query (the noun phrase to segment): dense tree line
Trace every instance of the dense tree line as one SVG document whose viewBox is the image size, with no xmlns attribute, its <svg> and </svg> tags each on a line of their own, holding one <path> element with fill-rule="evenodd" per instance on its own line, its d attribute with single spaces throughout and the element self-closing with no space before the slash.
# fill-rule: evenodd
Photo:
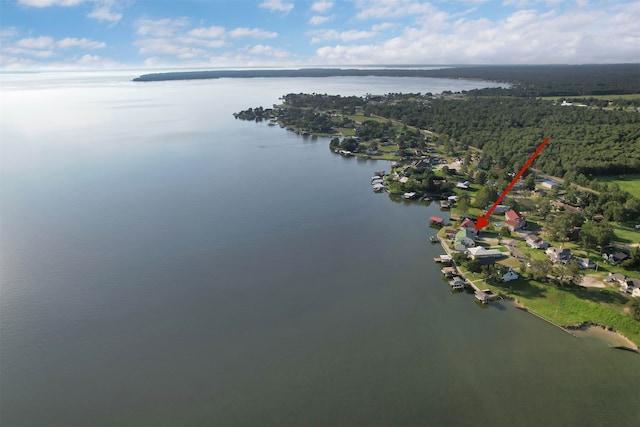
<svg viewBox="0 0 640 427">
<path fill-rule="evenodd" d="M 145 74 L 133 79 L 134 81 L 145 82 L 169 80 L 271 77 L 289 78 L 302 77 L 361 76 L 414 77 L 431 77 L 477 79 L 512 83 L 512 89 L 493 88 L 476 91 L 483 94 L 518 96 L 576 96 L 606 94 L 640 93 L 640 64 L 601 64 L 597 65 L 514 65 L 463 66 L 428 70 L 399 68 L 385 69 L 332 69 L 318 68 L 279 70 L 270 69 L 260 70 L 207 70 Z"/>
<path fill-rule="evenodd" d="M 543 139 L 550 136 L 551 141 L 536 161 L 535 167 L 549 174 L 561 177 L 570 172 L 589 176 L 640 172 L 640 116 L 636 113 L 589 108 L 559 106 L 549 101 L 525 98 L 471 97 L 463 101 L 433 99 L 428 104 L 410 101 L 403 101 L 392 103 L 379 103 L 365 106 L 368 112 L 390 119 L 403 121 L 408 125 L 431 130 L 464 146 L 468 145 L 483 149 L 482 167 L 504 169 L 519 170 Z"/>
</svg>

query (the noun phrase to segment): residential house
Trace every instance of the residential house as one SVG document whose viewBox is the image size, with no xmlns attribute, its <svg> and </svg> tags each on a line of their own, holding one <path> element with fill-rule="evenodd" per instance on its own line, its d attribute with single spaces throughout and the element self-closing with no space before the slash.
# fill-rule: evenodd
<svg viewBox="0 0 640 427">
<path fill-rule="evenodd" d="M 475 233 L 476 225 L 475 221 L 469 218 L 465 218 L 462 222 L 461 221 L 460 228 L 466 228 L 474 230 L 474 234 Z"/>
<path fill-rule="evenodd" d="M 472 259 L 493 258 L 499 258 L 504 255 L 501 251 L 493 249 L 487 249 L 481 246 L 476 246 L 478 247 L 473 247 L 466 249 L 466 251 Z"/>
<path fill-rule="evenodd" d="M 510 266 L 508 270 L 502 277 L 503 281 L 506 282 L 518 279 L 519 276 L 518 275 Z"/>
<path fill-rule="evenodd" d="M 456 184 L 456 188 L 461 189 L 468 190 L 470 187 L 470 182 L 468 181 L 464 181 L 466 182 L 459 182 Z"/>
<path fill-rule="evenodd" d="M 529 234 L 525 239 L 526 242 L 531 248 L 536 249 L 545 249 L 548 247 L 548 243 L 541 238 L 537 235 L 533 234 Z"/>
<path fill-rule="evenodd" d="M 503 214 L 510 210 L 511 209 L 510 206 L 500 204 L 496 206 L 493 212 L 495 214 Z M 492 206 L 486 206 L 484 209 L 485 212 L 489 211 L 491 207 Z"/>
<path fill-rule="evenodd" d="M 431 162 L 430 158 L 422 158 L 420 159 L 415 161 L 412 166 L 416 169 L 420 170 L 424 170 L 430 168 L 431 168 Z"/>
<path fill-rule="evenodd" d="M 567 248 L 561 249 L 554 247 L 548 247 L 545 252 L 549 257 L 552 262 L 557 263 L 561 263 L 565 264 L 569 262 L 572 257 L 571 250 Z"/>
<path fill-rule="evenodd" d="M 463 251 L 468 248 L 475 247 L 475 231 L 465 228 L 458 231 L 455 237 L 454 246 L 455 251 Z"/>
<path fill-rule="evenodd" d="M 578 258 L 577 260 L 581 268 L 589 269 L 591 268 L 595 268 L 595 263 L 591 260 L 588 258 Z"/>
<path fill-rule="evenodd" d="M 610 273 L 605 277 L 604 281 L 611 283 L 616 283 L 616 282 L 621 285 L 626 282 L 627 278 L 627 276 L 622 274 L 616 273 Z"/>
<path fill-rule="evenodd" d="M 628 255 L 622 252 L 617 251 L 612 253 L 608 254 L 607 253 L 603 254 L 603 258 L 611 264 L 616 265 L 622 262 L 628 258 Z"/>
<path fill-rule="evenodd" d="M 510 208 L 505 214 L 505 223 L 511 231 L 517 231 L 526 228 L 526 219 L 514 210 Z"/>
<path fill-rule="evenodd" d="M 541 183 L 541 185 L 544 187 L 548 189 L 552 189 L 558 185 L 558 183 L 552 180 L 546 180 Z"/>
<path fill-rule="evenodd" d="M 640 289 L 640 279 L 625 278 L 619 289 L 622 292 L 629 294 L 633 294 L 634 290 L 639 289 Z"/>
</svg>

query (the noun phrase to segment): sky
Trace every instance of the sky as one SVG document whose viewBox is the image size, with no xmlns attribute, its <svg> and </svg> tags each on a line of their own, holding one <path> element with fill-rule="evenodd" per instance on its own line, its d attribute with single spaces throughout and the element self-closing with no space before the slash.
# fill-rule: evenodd
<svg viewBox="0 0 640 427">
<path fill-rule="evenodd" d="M 608 0 L 458 0 L 342 0 L 0 0 L 0 69 L 33 69 L 204 68 L 346 66 L 351 65 L 542 64 L 619 63 L 640 62 L 640 1 Z"/>
</svg>

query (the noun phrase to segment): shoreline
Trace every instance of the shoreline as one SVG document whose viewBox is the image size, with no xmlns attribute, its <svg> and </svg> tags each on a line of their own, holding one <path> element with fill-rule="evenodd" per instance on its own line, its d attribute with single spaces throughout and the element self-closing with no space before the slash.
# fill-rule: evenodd
<svg viewBox="0 0 640 427">
<path fill-rule="evenodd" d="M 581 338 L 594 337 L 606 343 L 612 348 L 628 350 L 636 353 L 640 353 L 640 347 L 634 342 L 622 334 L 607 326 L 597 324 L 587 321 L 578 326 L 569 326 L 561 325 L 551 320 L 532 310 L 520 301 L 513 297 L 503 295 L 502 297 L 513 303 L 515 307 L 527 312 L 544 321 L 558 328 L 568 334 L 576 338 Z M 444 251 L 451 256 L 450 250 L 443 237 L 437 236 Z M 466 282 L 471 284 L 475 289 L 474 284 L 466 278 L 456 263 L 453 263 L 457 272 L 464 277 Z"/>
</svg>

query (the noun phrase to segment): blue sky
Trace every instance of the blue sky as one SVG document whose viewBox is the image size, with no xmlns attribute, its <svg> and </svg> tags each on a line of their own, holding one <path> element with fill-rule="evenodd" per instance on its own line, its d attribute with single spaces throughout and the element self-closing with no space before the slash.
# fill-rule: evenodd
<svg viewBox="0 0 640 427">
<path fill-rule="evenodd" d="M 640 62 L 640 1 L 592 0 L 561 1 L 557 0 L 463 0 L 459 1 L 383 0 L 318 1 L 291 0 L 0 0 L 0 69 L 142 68 L 194 67 L 329 66 L 391 64 L 474 64 L 597 63 Z"/>
</svg>

